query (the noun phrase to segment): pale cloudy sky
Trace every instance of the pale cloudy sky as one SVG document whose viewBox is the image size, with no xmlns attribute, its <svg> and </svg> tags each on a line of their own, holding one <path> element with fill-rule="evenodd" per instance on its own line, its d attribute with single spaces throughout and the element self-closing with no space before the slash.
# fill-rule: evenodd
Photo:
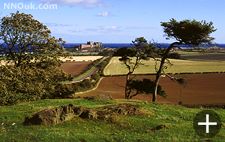
<svg viewBox="0 0 225 142">
<path fill-rule="evenodd" d="M 163 35 L 162 27 L 160 26 L 160 22 L 167 21 L 172 18 L 174 18 L 178 20 L 189 19 L 212 21 L 217 30 L 213 35 L 216 39 L 215 42 L 220 43 L 225 43 L 225 21 L 224 17 L 225 9 L 224 10 L 225 0 L 0 0 L 0 17 L 6 16 L 13 12 L 19 11 L 31 14 L 37 19 L 48 26 L 51 30 L 53 35 L 57 37 L 61 37 L 68 42 L 78 43 L 85 42 L 90 40 L 111 43 L 124 43 L 131 42 L 134 38 L 142 36 L 146 37 L 149 40 L 153 40 L 156 42 L 170 42 L 172 41 L 167 41 Z M 37 10 L 25 8 L 25 5 L 29 5 L 31 3 L 37 7 L 41 4 L 57 4 L 57 9 L 39 9 Z M 6 5 L 10 3 L 17 4 L 18 8 L 7 8 Z M 22 3 L 24 7 L 22 8 Z"/>
</svg>

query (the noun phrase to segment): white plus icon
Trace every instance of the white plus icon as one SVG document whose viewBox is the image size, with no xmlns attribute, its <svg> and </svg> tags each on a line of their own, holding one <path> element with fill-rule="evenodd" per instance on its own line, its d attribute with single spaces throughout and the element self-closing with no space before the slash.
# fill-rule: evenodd
<svg viewBox="0 0 225 142">
<path fill-rule="evenodd" d="M 206 122 L 198 122 L 198 125 L 202 125 L 206 126 L 206 133 L 209 133 L 209 126 L 214 125 L 214 126 L 217 125 L 217 122 L 210 122 L 209 119 L 209 114 L 206 114 Z"/>
</svg>

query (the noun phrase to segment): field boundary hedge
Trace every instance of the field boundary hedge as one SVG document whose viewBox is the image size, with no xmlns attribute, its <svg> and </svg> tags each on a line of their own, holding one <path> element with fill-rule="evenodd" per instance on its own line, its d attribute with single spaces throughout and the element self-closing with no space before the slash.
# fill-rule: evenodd
<svg viewBox="0 0 225 142">
<path fill-rule="evenodd" d="M 175 75 L 186 74 L 225 74 L 225 70 L 224 72 L 195 72 L 191 73 L 189 72 L 175 73 L 166 73 L 169 74 Z M 156 73 L 147 73 L 139 74 L 141 73 L 135 74 L 135 73 L 131 75 L 138 75 L 136 76 L 141 75 L 156 75 Z M 119 76 L 124 76 L 127 74 L 118 74 L 116 75 L 104 75 L 104 77 L 111 77 L 116 76 L 114 77 Z"/>
</svg>

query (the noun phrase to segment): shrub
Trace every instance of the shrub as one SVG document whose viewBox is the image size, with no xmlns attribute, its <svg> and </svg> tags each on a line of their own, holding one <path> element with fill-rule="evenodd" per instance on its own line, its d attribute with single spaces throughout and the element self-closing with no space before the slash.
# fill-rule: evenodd
<svg viewBox="0 0 225 142">
<path fill-rule="evenodd" d="M 80 82 L 79 86 L 84 89 L 84 90 L 92 87 L 93 86 L 90 80 L 88 79 L 83 80 L 82 82 Z"/>
<path fill-rule="evenodd" d="M 101 77 L 99 73 L 96 73 L 91 76 L 91 77 L 94 81 L 98 81 L 100 78 Z"/>
<path fill-rule="evenodd" d="M 77 89 L 76 84 L 58 84 L 57 86 L 56 84 L 55 91 L 52 96 L 52 98 L 67 98 L 71 96 L 71 95 L 75 93 L 75 92 L 78 88 Z"/>
<path fill-rule="evenodd" d="M 0 81 L 1 79 L 0 86 L 0 99 L 1 97 L 0 105 L 9 105 L 14 104 L 19 102 L 36 100 L 41 99 L 49 98 L 53 97 L 51 96 L 55 91 L 55 86 L 60 82 L 67 79 L 68 77 L 59 69 L 57 67 L 51 66 L 46 67 L 42 68 L 38 67 L 35 65 L 32 66 L 24 68 L 11 66 L 0 66 Z"/>
</svg>

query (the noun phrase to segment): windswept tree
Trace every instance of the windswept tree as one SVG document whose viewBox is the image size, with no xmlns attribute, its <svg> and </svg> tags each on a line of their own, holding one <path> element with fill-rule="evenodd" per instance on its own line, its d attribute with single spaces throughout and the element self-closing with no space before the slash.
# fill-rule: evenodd
<svg viewBox="0 0 225 142">
<path fill-rule="evenodd" d="M 63 42 L 61 38 L 59 39 L 55 39 L 57 38 L 51 36 L 51 33 L 49 29 L 43 24 L 37 20 L 33 18 L 33 16 L 29 14 L 27 14 L 16 12 L 17 13 L 13 13 L 9 16 L 3 17 L 0 22 L 0 40 L 3 42 L 1 46 L 1 54 L 4 54 L 7 60 L 13 62 L 16 67 L 21 67 L 21 66 L 30 64 L 32 62 L 47 61 L 54 60 L 58 59 L 55 56 L 62 52 L 61 43 Z"/>
<path fill-rule="evenodd" d="M 209 35 L 215 31 L 217 30 L 214 27 L 212 22 L 207 23 L 206 21 L 187 20 L 179 21 L 174 20 L 176 19 L 172 19 L 168 22 L 161 22 L 161 26 L 164 28 L 164 32 L 168 40 L 169 39 L 173 39 L 177 40 L 174 42 L 162 53 L 159 67 L 156 74 L 155 83 L 155 90 L 152 98 L 152 102 L 158 101 L 157 100 L 157 89 L 159 84 L 160 78 L 166 67 L 165 64 L 167 59 L 168 59 L 170 52 L 174 47 L 178 47 L 182 44 L 186 44 L 194 46 L 197 46 L 201 44 L 207 44 L 211 42 L 214 38 Z"/>
<path fill-rule="evenodd" d="M 148 43 L 146 39 L 143 37 L 139 37 L 141 38 L 136 38 L 133 42 L 133 44 L 134 46 L 130 48 L 121 48 L 116 51 L 114 55 L 115 56 L 120 56 L 119 60 L 126 66 L 127 70 L 126 78 L 125 91 L 125 99 L 130 99 L 131 97 L 131 92 L 132 90 L 129 85 L 130 83 L 133 79 L 131 76 L 138 67 L 142 64 L 142 60 L 146 60 L 150 58 L 148 57 L 151 57 L 154 49 L 153 45 Z"/>
</svg>

